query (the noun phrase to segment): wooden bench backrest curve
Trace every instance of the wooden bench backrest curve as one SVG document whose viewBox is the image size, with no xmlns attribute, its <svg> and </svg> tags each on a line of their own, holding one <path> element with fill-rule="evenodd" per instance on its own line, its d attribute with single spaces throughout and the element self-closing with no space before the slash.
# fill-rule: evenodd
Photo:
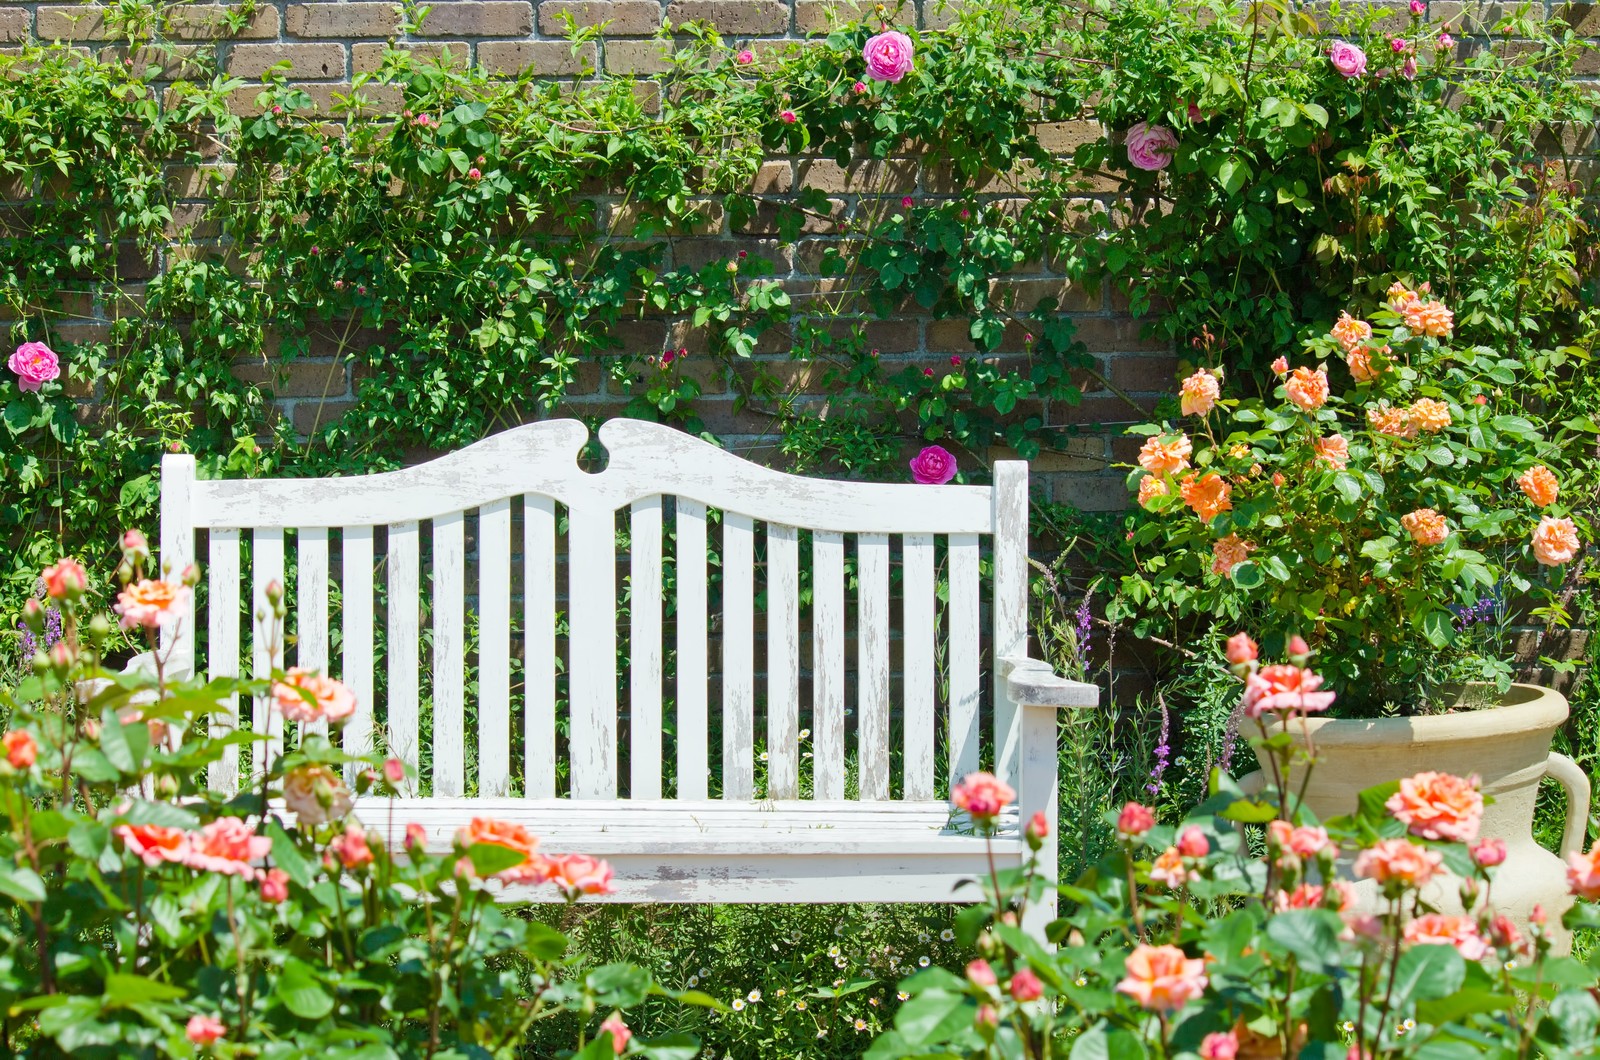
<svg viewBox="0 0 1600 1060">
<path fill-rule="evenodd" d="M 862 483 L 811 479 L 766 469 L 671 428 L 640 421 L 612 420 L 598 431 L 608 459 L 603 472 L 587 473 L 576 462 L 589 437 L 581 422 L 563 420 L 524 425 L 421 465 L 383 474 L 331 479 L 199 480 L 190 455 L 163 458 L 161 558 L 171 577 L 198 560 L 208 587 L 201 666 L 213 677 L 240 673 L 241 611 L 251 656 L 247 672 L 264 674 L 271 660 L 249 617 L 264 611 L 267 583 L 284 579 L 289 531 L 298 571 L 289 602 L 296 634 L 289 664 L 332 672 L 352 688 L 361 706 L 342 732 L 347 749 L 383 747 L 416 763 L 425 721 L 430 722 L 431 800 L 467 800 L 469 743 L 475 743 L 477 795 L 494 799 L 518 787 L 529 801 L 557 798 L 558 614 L 565 610 L 568 800 L 619 799 L 619 707 L 628 713 L 626 800 L 706 800 L 713 790 L 710 711 L 721 710 L 721 800 L 800 800 L 803 769 L 809 768 L 812 803 L 846 800 L 847 710 L 855 711 L 856 803 L 932 802 L 941 757 L 952 782 L 977 768 L 987 735 L 996 772 L 1020 789 L 1019 811 L 1055 810 L 1055 707 L 1095 703 L 1093 687 L 1060 681 L 1026 659 L 1028 471 L 1025 462 L 998 462 L 992 487 Z M 523 761 L 512 762 L 512 622 L 524 637 Z M 466 732 L 466 599 L 475 595 L 478 621 L 476 731 Z M 374 588 L 384 589 L 384 732 L 373 725 L 377 667 Z M 756 788 L 757 677 L 764 669 L 766 783 Z M 991 537 L 991 630 L 980 629 L 981 547 Z M 626 704 L 618 704 L 618 589 L 626 590 Z M 336 547 L 340 659 L 330 658 L 330 543 Z M 811 668 L 811 757 L 804 760 L 800 734 L 802 669 Z M 902 707 L 901 777 L 891 777 L 891 688 Z M 810 659 L 801 659 L 802 561 L 810 565 Z M 709 610 L 708 545 L 720 545 L 721 608 Z M 720 637 L 720 704 L 710 704 L 709 628 Z M 213 766 L 212 787 L 232 791 L 241 779 L 236 756 Z M 664 786 L 664 704 L 674 709 L 672 783 Z M 618 585 L 617 513 L 629 529 L 626 586 Z M 986 640 L 993 730 L 979 733 Z M 557 594 L 559 511 L 565 511 L 566 597 Z M 757 668 L 757 581 L 765 596 L 764 667 Z M 476 524 L 476 585 L 468 585 L 468 524 Z M 282 746 L 281 718 L 257 716 L 251 721 Z M 420 596 L 431 596 L 431 652 L 423 643 Z M 675 652 L 676 678 L 670 701 L 662 693 L 667 652 Z M 425 715 L 420 676 L 424 664 L 431 670 L 431 718 Z M 675 604 L 673 644 L 665 643 L 664 604 Z M 856 589 L 847 593 L 846 551 L 854 553 Z M 764 524 L 765 563 L 756 565 L 757 524 Z M 847 639 L 853 637 L 855 680 L 847 683 Z M 708 525 L 707 508 L 721 511 L 719 542 Z M 900 565 L 899 608 L 891 593 L 891 566 Z M 257 743 L 251 765 L 259 770 L 269 747 Z M 947 602 L 935 595 L 940 574 L 949 581 Z M 663 593 L 663 567 L 675 578 L 673 594 Z M 207 555 L 195 555 L 200 530 L 207 531 Z M 178 629 L 196 629 L 192 611 Z"/>
</svg>

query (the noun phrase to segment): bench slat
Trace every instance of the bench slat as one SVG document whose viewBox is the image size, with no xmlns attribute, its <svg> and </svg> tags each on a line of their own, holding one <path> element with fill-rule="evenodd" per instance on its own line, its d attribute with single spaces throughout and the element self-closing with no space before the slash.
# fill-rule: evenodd
<svg viewBox="0 0 1600 1060">
<path fill-rule="evenodd" d="M 415 767 L 419 762 L 419 653 L 420 627 L 419 594 L 419 557 L 420 533 L 418 521 L 394 523 L 389 529 L 386 563 L 388 571 L 386 670 L 387 678 L 387 744 L 389 751 Z"/>
<path fill-rule="evenodd" d="M 343 749 L 351 754 L 366 754 L 372 750 L 374 709 L 374 599 L 373 595 L 374 533 L 370 526 L 344 528 L 341 535 L 342 555 L 341 611 L 342 633 L 342 680 L 351 690 L 356 700 L 356 711 L 347 722 L 342 733 Z M 346 767 L 352 783 L 357 765 Z"/>
<path fill-rule="evenodd" d="M 798 608 L 799 601 L 798 536 L 796 528 L 768 523 L 767 528 L 767 576 L 768 720 L 767 724 L 768 774 L 768 796 L 780 799 L 798 799 L 798 687 L 799 665 Z"/>
<path fill-rule="evenodd" d="M 932 800 L 935 792 L 935 651 L 936 623 L 935 540 L 933 534 L 907 534 L 903 540 L 903 591 L 904 798 L 908 800 Z"/>
<path fill-rule="evenodd" d="M 1021 724 L 1017 705 L 1010 701 L 999 659 L 1028 654 L 1026 622 L 1028 581 L 1027 547 L 1028 509 L 1027 464 L 1021 461 L 997 461 L 994 465 L 994 507 L 997 530 L 993 537 L 993 614 L 994 634 L 991 644 L 993 681 L 995 773 L 1020 791 L 1021 782 L 1019 773 Z"/>
<path fill-rule="evenodd" d="M 266 589 L 271 582 L 284 583 L 284 539 L 281 529 L 252 529 L 252 675 L 258 678 L 270 677 L 273 665 L 271 640 L 273 636 L 272 606 L 267 602 Z M 254 731 L 269 733 L 270 741 L 254 743 L 253 768 L 257 775 L 264 770 L 268 753 L 274 762 L 282 755 L 284 718 L 269 696 L 255 700 L 253 716 Z"/>
<path fill-rule="evenodd" d="M 863 534 L 858 536 L 858 727 L 859 797 L 864 800 L 887 800 L 890 795 L 890 609 L 889 604 L 890 552 L 888 536 L 879 534 Z"/>
<path fill-rule="evenodd" d="M 525 795 L 529 798 L 552 797 L 556 792 L 556 624 L 555 557 L 556 535 L 555 502 L 549 497 L 527 493 L 524 497 L 524 615 L 526 668 L 524 702 L 525 748 Z"/>
<path fill-rule="evenodd" d="M 828 531 L 816 531 L 812 542 L 814 587 L 813 626 L 814 661 L 813 670 L 813 725 L 814 729 L 813 792 L 817 799 L 842 799 L 844 795 L 845 740 L 844 731 L 845 690 L 845 642 L 846 612 L 844 592 L 844 549 L 842 533 Z"/>
<path fill-rule="evenodd" d="M 675 501 L 677 613 L 676 617 L 678 728 L 677 735 L 677 797 L 681 799 L 705 799 L 708 793 L 707 662 L 706 536 L 706 510 L 704 504 L 679 497 Z"/>
<path fill-rule="evenodd" d="M 754 675 L 754 636 L 753 603 L 754 590 L 753 523 L 748 516 L 726 511 L 723 521 L 723 616 L 722 645 L 723 733 L 723 798 L 748 800 L 753 794 Z"/>
<path fill-rule="evenodd" d="M 322 527 L 305 527 L 297 529 L 297 546 L 299 562 L 296 615 L 298 622 L 296 650 L 296 663 L 299 667 L 321 673 L 326 671 L 328 663 L 328 530 Z M 326 734 L 328 729 L 326 721 L 301 725 L 303 735 L 311 733 Z"/>
<path fill-rule="evenodd" d="M 240 653 L 239 624 L 240 602 L 240 535 L 236 528 L 218 528 L 211 531 L 209 538 L 208 575 L 209 679 L 238 677 Z M 229 795 L 237 793 L 239 781 L 239 744 L 230 744 L 224 748 L 223 757 L 208 767 L 208 783 L 213 790 Z M 241 726 L 243 721 L 239 714 L 239 696 L 235 694 L 227 699 L 231 726 Z"/>
<path fill-rule="evenodd" d="M 951 786 L 979 767 L 980 737 L 979 721 L 980 671 L 979 665 L 980 627 L 980 541 L 977 535 L 951 534 L 948 547 L 950 588 L 949 597 L 948 650 L 950 681 L 949 705 Z"/>
<path fill-rule="evenodd" d="M 432 528 L 433 703 L 432 710 L 433 791 L 437 796 L 461 795 L 464 789 L 464 592 L 465 566 L 464 513 L 454 511 L 434 518 Z"/>
<path fill-rule="evenodd" d="M 616 797 L 616 621 L 615 518 L 611 509 L 574 506 L 569 508 L 569 681 L 571 712 L 571 789 L 575 799 L 611 799 Z"/>
<path fill-rule="evenodd" d="M 631 512 L 630 587 L 630 700 L 631 718 L 630 797 L 637 799 L 660 799 L 662 792 L 662 704 L 663 672 L 662 643 L 662 524 L 663 498 L 658 495 L 634 502 Z"/>
<path fill-rule="evenodd" d="M 479 511 L 478 563 L 479 635 L 478 663 L 479 667 L 478 744 L 479 792 L 484 795 L 499 796 L 508 793 L 510 780 L 510 665 L 512 508 L 509 498 L 485 504 Z"/>
</svg>

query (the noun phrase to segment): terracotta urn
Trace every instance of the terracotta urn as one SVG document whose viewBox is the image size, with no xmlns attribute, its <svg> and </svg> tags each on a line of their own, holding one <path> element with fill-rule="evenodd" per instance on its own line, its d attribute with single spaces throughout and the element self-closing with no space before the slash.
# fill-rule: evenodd
<svg viewBox="0 0 1600 1060">
<path fill-rule="evenodd" d="M 1590 802 L 1590 781 L 1569 757 L 1549 750 L 1553 734 L 1568 716 L 1568 703 L 1560 693 L 1536 685 L 1514 684 L 1494 706 L 1419 717 L 1367 719 L 1310 718 L 1290 723 L 1289 730 L 1302 743 L 1308 738 L 1317 756 L 1305 794 L 1307 807 L 1321 819 L 1356 812 L 1360 791 L 1429 770 L 1480 778 L 1487 804 L 1480 835 L 1505 840 L 1508 856 L 1492 878 L 1491 903 L 1525 929 L 1536 903 L 1548 914 L 1547 930 L 1557 953 L 1570 949 L 1570 937 L 1559 926 L 1560 915 L 1573 903 L 1565 881 L 1565 855 L 1583 847 Z M 1531 833 L 1539 784 L 1546 775 L 1560 783 L 1567 792 L 1566 819 L 1558 856 L 1538 844 Z M 1424 891 L 1424 900 L 1446 912 L 1461 912 L 1458 878 L 1437 877 Z M 1266 785 L 1263 773 L 1242 780 L 1248 790 Z M 1365 900 L 1376 898 L 1376 890 L 1369 884 L 1359 888 Z M 1291 790 L 1298 790 L 1303 774 L 1297 768 L 1291 779 Z"/>
</svg>

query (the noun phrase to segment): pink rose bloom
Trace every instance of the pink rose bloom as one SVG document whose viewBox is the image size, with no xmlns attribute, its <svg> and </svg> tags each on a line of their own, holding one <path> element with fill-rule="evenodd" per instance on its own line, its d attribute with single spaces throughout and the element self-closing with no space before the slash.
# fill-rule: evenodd
<svg viewBox="0 0 1600 1060">
<path fill-rule="evenodd" d="M 1125 959 L 1125 977 L 1117 984 L 1117 990 L 1131 997 L 1142 1007 L 1150 1011 L 1174 1012 L 1203 992 L 1207 984 L 1203 960 L 1189 957 L 1179 947 L 1167 945 L 1155 946 L 1140 944 Z"/>
<path fill-rule="evenodd" d="M 623 1020 L 620 1012 L 613 1012 L 600 1026 L 600 1033 L 610 1033 L 615 1055 L 620 1055 L 624 1053 L 632 1036 L 632 1031 Z"/>
<path fill-rule="evenodd" d="M 740 65 L 749 65 L 753 63 L 755 58 L 753 52 L 747 48 L 739 52 L 736 57 L 736 62 Z"/>
<path fill-rule="evenodd" d="M 112 834 L 121 839 L 127 852 L 140 858 L 146 866 L 153 868 L 165 862 L 182 862 L 187 854 L 189 844 L 188 835 L 180 829 L 150 824 L 120 825 L 112 828 Z"/>
<path fill-rule="evenodd" d="M 550 860 L 550 879 L 572 900 L 581 895 L 602 895 L 614 893 L 613 870 L 608 862 L 583 854 L 569 854 Z"/>
<path fill-rule="evenodd" d="M 1204 120 L 1204 114 L 1196 104 L 1191 102 L 1187 107 L 1187 116 L 1191 122 L 1198 123 Z"/>
<path fill-rule="evenodd" d="M 1384 805 L 1396 819 L 1407 825 L 1409 833 L 1427 839 L 1469 843 L 1477 838 L 1484 807 L 1477 775 L 1465 778 L 1441 772 L 1427 771 L 1401 780 L 1399 789 Z"/>
<path fill-rule="evenodd" d="M 1043 995 L 1043 985 L 1041 979 L 1030 968 L 1024 967 L 1015 973 L 1009 985 L 1010 992 L 1013 999 L 1019 1002 L 1028 1002 L 1036 1000 Z"/>
<path fill-rule="evenodd" d="M 1401 76 L 1407 80 L 1414 80 L 1418 72 L 1418 66 L 1415 57 L 1408 56 L 1404 61 L 1400 69 Z"/>
<path fill-rule="evenodd" d="M 1258 645 L 1246 633 L 1240 632 L 1227 639 L 1225 650 L 1225 655 L 1230 664 L 1237 665 L 1256 661 L 1258 657 Z"/>
<path fill-rule="evenodd" d="M 18 377 L 19 388 L 26 392 L 38 392 L 45 382 L 53 381 L 60 376 L 59 358 L 44 342 L 30 342 L 19 345 L 8 361 L 8 366 Z"/>
<path fill-rule="evenodd" d="M 1380 841 L 1372 847 L 1362 851 L 1355 860 L 1354 871 L 1358 877 L 1373 879 L 1382 885 L 1393 882 L 1413 887 L 1422 887 L 1442 868 L 1443 858 L 1438 852 L 1418 845 L 1405 838 L 1393 838 Z"/>
<path fill-rule="evenodd" d="M 982 987 L 993 987 L 997 985 L 997 977 L 991 965 L 982 958 L 977 958 L 968 963 L 965 969 L 966 978 L 975 985 Z"/>
<path fill-rule="evenodd" d="M 1453 47 L 1455 40 L 1448 32 L 1441 34 L 1438 38 L 1438 46 L 1442 49 L 1447 49 Z"/>
<path fill-rule="evenodd" d="M 1136 802 L 1131 801 L 1126 803 L 1120 812 L 1116 824 L 1117 832 L 1126 839 L 1138 839 L 1155 826 L 1155 817 L 1152 810 Z"/>
<path fill-rule="evenodd" d="M 957 464 L 955 457 L 941 446 L 933 445 L 925 448 L 909 462 L 913 480 L 918 483 L 938 485 L 947 484 L 956 476 Z"/>
<path fill-rule="evenodd" d="M 215 1017 L 203 1015 L 194 1015 L 186 1024 L 186 1035 L 192 1043 L 202 1046 L 208 1045 L 223 1037 L 227 1031 L 225 1025 Z"/>
<path fill-rule="evenodd" d="M 1324 828 L 1313 826 L 1295 826 L 1281 819 L 1275 819 L 1269 823 L 1268 832 L 1269 844 L 1301 858 L 1313 858 L 1329 847 L 1330 837 Z"/>
<path fill-rule="evenodd" d="M 1494 838 L 1485 838 L 1472 845 L 1470 851 L 1474 861 L 1480 866 L 1485 868 L 1497 866 L 1505 861 L 1507 854 L 1506 845 L 1502 839 Z"/>
<path fill-rule="evenodd" d="M 1342 41 L 1336 41 L 1329 49 L 1330 61 L 1339 74 L 1347 79 L 1361 77 L 1366 71 L 1367 57 L 1362 49 L 1356 45 Z"/>
<path fill-rule="evenodd" d="M 1131 127 L 1126 133 L 1125 142 L 1129 162 L 1136 168 L 1147 171 L 1158 171 L 1170 164 L 1178 146 L 1178 139 L 1172 131 L 1162 126 L 1154 126 L 1143 121 Z"/>
<path fill-rule="evenodd" d="M 1050 824 L 1043 811 L 1036 811 L 1032 816 L 1026 826 L 1025 833 L 1030 839 L 1041 841 L 1050 835 Z"/>
<path fill-rule="evenodd" d="M 792 110 L 783 110 L 780 115 L 781 120 L 787 124 L 794 124 L 797 120 L 797 114 Z"/>
<path fill-rule="evenodd" d="M 274 867 L 263 874 L 260 885 L 260 891 L 262 899 L 269 904 L 279 904 L 288 898 L 288 875 L 283 869 Z"/>
<path fill-rule="evenodd" d="M 869 38 L 863 49 L 863 57 L 870 79 L 897 83 L 913 68 L 914 44 L 907 35 L 899 31 L 889 30 Z"/>
<path fill-rule="evenodd" d="M 1271 366 L 1272 371 L 1277 375 L 1281 377 L 1287 374 L 1289 370 L 1289 366 L 1285 357 L 1280 356 L 1274 360 Z"/>
<path fill-rule="evenodd" d="M 250 862 L 265 858 L 271 851 L 271 839 L 258 835 L 239 817 L 224 817 L 207 824 L 199 832 L 190 834 L 188 848 L 179 860 L 191 868 L 228 875 L 237 875 L 253 880 L 259 873 Z"/>
<path fill-rule="evenodd" d="M 1318 675 L 1297 666 L 1279 664 L 1264 667 L 1247 677 L 1243 705 L 1244 711 L 1249 717 L 1258 718 L 1264 713 L 1274 711 L 1319 712 L 1328 708 L 1335 699 L 1335 693 L 1318 691 L 1323 679 Z"/>
<path fill-rule="evenodd" d="M 1572 853 L 1567 856 L 1567 883 L 1572 894 L 1592 901 L 1600 898 L 1600 843 L 1586 853 Z M 1534 923 L 1543 923 L 1540 919 Z"/>
<path fill-rule="evenodd" d="M 1239 1050 L 1239 1041 L 1233 1031 L 1209 1033 L 1201 1042 L 1199 1054 L 1203 1060 L 1236 1060 Z"/>
<path fill-rule="evenodd" d="M 1420 16 L 1425 13 L 1426 7 L 1425 0 L 1410 0 L 1409 9 L 1412 15 Z"/>
<path fill-rule="evenodd" d="M 1177 849 L 1182 856 L 1197 859 L 1205 857 L 1210 851 L 1210 842 L 1198 826 L 1188 826 L 1179 836 L 1177 842 Z"/>
<path fill-rule="evenodd" d="M 1452 945 L 1468 961 L 1480 961 L 1487 955 L 1489 947 L 1478 931 L 1474 920 L 1470 917 L 1435 914 L 1422 915 L 1406 924 L 1403 934 L 1404 941 L 1411 944 Z"/>
<path fill-rule="evenodd" d="M 41 577 L 45 585 L 46 593 L 52 600 L 75 599 L 87 589 L 88 576 L 84 567 L 74 559 L 62 558 L 42 572 Z"/>
<path fill-rule="evenodd" d="M 985 772 L 977 772 L 969 775 L 951 791 L 951 802 L 957 807 L 965 811 L 977 821 L 989 821 L 999 815 L 1007 804 L 1015 800 L 1016 791 L 992 774 Z"/>
<path fill-rule="evenodd" d="M 405 763 L 400 759 L 392 757 L 385 760 L 383 764 L 383 773 L 385 778 L 391 785 L 396 786 L 403 784 L 406 778 L 406 772 Z"/>
</svg>

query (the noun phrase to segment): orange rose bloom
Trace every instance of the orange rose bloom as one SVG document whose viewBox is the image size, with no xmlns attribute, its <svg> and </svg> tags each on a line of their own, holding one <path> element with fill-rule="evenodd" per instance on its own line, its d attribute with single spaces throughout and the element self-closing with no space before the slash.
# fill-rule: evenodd
<svg viewBox="0 0 1600 1060">
<path fill-rule="evenodd" d="M 1370 324 L 1362 320 L 1353 318 L 1346 312 L 1341 312 L 1339 319 L 1332 328 L 1330 334 L 1349 355 L 1374 335 Z"/>
<path fill-rule="evenodd" d="M 1141 507 L 1148 507 L 1149 502 L 1155 497 L 1167 495 L 1170 491 L 1166 481 L 1157 475 L 1147 475 L 1139 481 L 1137 500 Z"/>
<path fill-rule="evenodd" d="M 464 848 L 479 844 L 499 846 L 524 855 L 524 861 L 495 874 L 496 878 L 508 882 L 543 882 L 549 878 L 549 866 L 546 860 L 536 853 L 539 840 L 522 827 L 514 823 L 475 816 L 468 826 L 457 833 L 457 841 Z"/>
<path fill-rule="evenodd" d="M 191 591 L 188 587 L 158 579 L 146 579 L 131 584 L 121 591 L 113 608 L 121 617 L 122 626 L 129 629 L 140 627 L 152 629 L 158 626 L 169 627 L 180 618 L 191 597 Z"/>
<path fill-rule="evenodd" d="M 1452 945 L 1468 961 L 1480 961 L 1487 955 L 1489 947 L 1485 939 L 1479 934 L 1475 920 L 1469 917 L 1438 914 L 1424 914 L 1406 924 L 1403 935 L 1404 941 L 1411 944 Z"/>
<path fill-rule="evenodd" d="M 1180 433 L 1173 439 L 1156 436 L 1146 440 L 1138 455 L 1138 463 L 1146 470 L 1158 475 L 1175 473 L 1189 467 L 1188 458 L 1192 451 L 1192 444 L 1185 434 Z"/>
<path fill-rule="evenodd" d="M 8 730 L 0 740 L 3 744 L 7 762 L 15 769 L 26 769 L 35 764 L 37 757 L 37 744 L 28 732 L 21 730 Z"/>
<path fill-rule="evenodd" d="M 1424 886 L 1441 868 L 1443 863 L 1442 854 L 1418 845 L 1405 838 L 1393 838 L 1380 841 L 1372 847 L 1361 852 L 1356 859 L 1354 869 L 1356 876 L 1373 879 L 1381 884 L 1394 882 L 1416 887 Z"/>
<path fill-rule="evenodd" d="M 300 667 L 292 667 L 286 672 L 284 680 L 273 684 L 272 693 L 286 720 L 313 723 L 321 721 L 341 722 L 347 719 L 355 712 L 357 704 L 353 692 L 341 682 Z"/>
<path fill-rule="evenodd" d="M 1181 485 L 1180 490 L 1183 501 L 1198 514 L 1202 521 L 1209 523 L 1221 512 L 1231 510 L 1231 486 L 1217 473 L 1208 473 L 1202 476 L 1193 475 L 1185 479 Z"/>
<path fill-rule="evenodd" d="M 1401 780 L 1399 789 L 1384 805 L 1396 819 L 1407 825 L 1411 834 L 1428 839 L 1467 843 L 1477 838 L 1484 807 L 1478 777 L 1462 778 L 1450 774 L 1428 771 Z"/>
<path fill-rule="evenodd" d="M 1559 494 L 1559 484 L 1553 473 L 1542 465 L 1538 465 L 1524 472 L 1517 480 L 1519 486 L 1525 495 L 1537 506 L 1546 507 L 1555 502 Z"/>
<path fill-rule="evenodd" d="M 1366 414 L 1369 426 L 1378 433 L 1393 437 L 1407 439 L 1414 438 L 1418 432 L 1418 428 L 1412 421 L 1409 411 L 1405 409 L 1392 408 L 1385 402 L 1376 407 L 1368 409 Z"/>
<path fill-rule="evenodd" d="M 1212 572 L 1225 577 L 1229 576 L 1234 567 L 1248 560 L 1249 553 L 1255 546 L 1251 543 L 1240 539 L 1237 534 L 1230 534 L 1214 542 Z"/>
<path fill-rule="evenodd" d="M 1567 856 L 1567 880 L 1570 891 L 1576 896 L 1591 900 L 1600 899 L 1600 842 L 1587 853 L 1572 853 Z"/>
<path fill-rule="evenodd" d="M 1433 509 L 1424 508 L 1415 510 L 1402 517 L 1401 523 L 1416 544 L 1424 546 L 1434 546 L 1443 543 L 1449 535 L 1449 527 L 1445 518 Z"/>
<path fill-rule="evenodd" d="M 1327 401 L 1330 391 L 1326 373 L 1321 370 L 1302 366 L 1293 371 L 1285 385 L 1287 396 L 1296 405 L 1306 411 L 1313 411 L 1322 407 Z"/>
<path fill-rule="evenodd" d="M 1342 469 L 1347 466 L 1349 457 L 1348 442 L 1342 435 L 1336 434 L 1323 438 L 1319 438 L 1315 444 L 1316 454 L 1316 459 L 1326 463 L 1335 469 Z"/>
<path fill-rule="evenodd" d="M 1439 301 L 1417 302 L 1408 303 L 1402 310 L 1407 328 L 1414 334 L 1438 338 L 1446 338 L 1451 335 L 1453 328 L 1453 312 Z"/>
<path fill-rule="evenodd" d="M 1202 368 L 1183 381 L 1180 390 L 1180 406 L 1183 414 L 1204 416 L 1211 411 L 1220 395 L 1220 389 L 1216 376 Z"/>
<path fill-rule="evenodd" d="M 1387 303 L 1392 309 L 1398 311 L 1409 305 L 1418 301 L 1418 296 L 1397 279 L 1389 288 L 1386 295 Z"/>
<path fill-rule="evenodd" d="M 1182 949 L 1171 945 L 1155 946 L 1140 944 L 1125 959 L 1126 976 L 1115 989 L 1133 998 L 1145 1009 L 1162 1012 L 1176 1011 L 1203 992 L 1207 983 L 1203 960 L 1188 958 Z"/>
<path fill-rule="evenodd" d="M 1438 400 L 1427 398 L 1419 398 L 1408 410 L 1411 423 L 1420 431 L 1434 433 L 1450 425 L 1451 417 L 1448 406 Z"/>
<path fill-rule="evenodd" d="M 1371 382 L 1377 380 L 1382 373 L 1373 365 L 1370 352 L 1364 349 L 1355 349 L 1348 352 L 1346 362 L 1353 378 L 1358 382 Z M 1384 347 L 1386 353 L 1389 347 Z"/>
<path fill-rule="evenodd" d="M 1575 524 L 1569 519 L 1544 516 L 1534 531 L 1531 539 L 1534 553 L 1539 563 L 1549 566 L 1564 564 L 1572 559 L 1581 548 Z"/>
<path fill-rule="evenodd" d="M 1183 866 L 1183 858 L 1176 847 L 1168 847 L 1152 864 L 1149 874 L 1151 880 L 1173 890 L 1180 888 L 1190 879 L 1190 872 Z"/>
</svg>

